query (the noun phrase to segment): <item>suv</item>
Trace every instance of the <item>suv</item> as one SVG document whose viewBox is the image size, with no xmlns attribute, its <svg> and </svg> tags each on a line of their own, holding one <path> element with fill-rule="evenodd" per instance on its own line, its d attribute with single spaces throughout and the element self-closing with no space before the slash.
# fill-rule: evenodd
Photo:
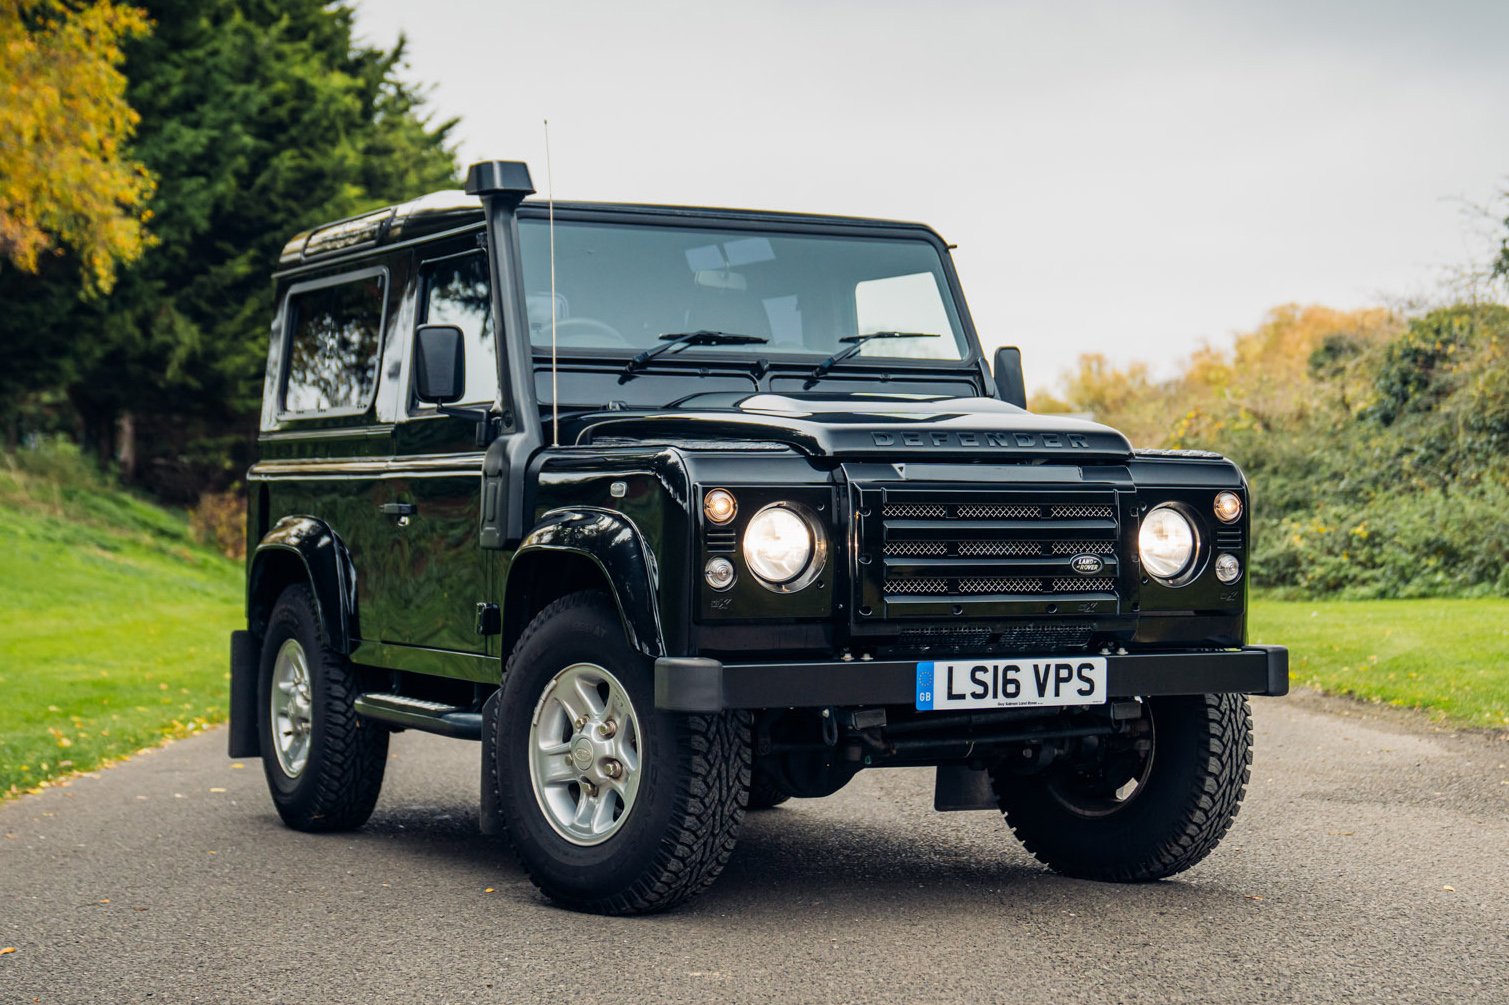
<svg viewBox="0 0 1509 1005">
<path fill-rule="evenodd" d="M 1018 350 L 1002 348 L 987 367 L 943 239 L 921 224 L 765 212 L 535 201 L 526 164 L 495 161 L 472 166 L 464 192 L 440 193 L 305 232 L 282 251 L 256 463 L 249 471 L 247 629 L 232 636 L 230 755 L 262 758 L 274 805 L 288 826 L 313 832 L 360 826 L 379 797 L 390 732 L 409 728 L 482 742 L 481 827 L 505 837 L 540 890 L 562 906 L 609 914 L 668 908 L 707 887 L 730 857 L 745 810 L 835 793 L 865 767 L 935 766 L 937 810 L 998 810 L 1033 855 L 1064 875 L 1119 881 L 1155 880 L 1184 870 L 1211 852 L 1236 814 L 1250 772 L 1249 696 L 1287 693 L 1287 651 L 1246 645 L 1248 486 L 1238 467 L 1214 453 L 1134 450 L 1119 432 L 1085 420 L 1027 413 Z"/>
</svg>

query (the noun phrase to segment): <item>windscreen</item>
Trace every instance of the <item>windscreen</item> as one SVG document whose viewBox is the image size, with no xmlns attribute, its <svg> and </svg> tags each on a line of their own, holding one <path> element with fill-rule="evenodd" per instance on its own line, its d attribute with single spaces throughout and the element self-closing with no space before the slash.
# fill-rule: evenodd
<svg viewBox="0 0 1509 1005">
<path fill-rule="evenodd" d="M 762 337 L 769 344 L 696 347 L 687 352 L 751 355 L 803 354 L 826 357 L 846 347 L 840 338 L 880 331 L 927 334 L 938 337 L 885 337 L 865 342 L 859 356 L 941 360 L 962 360 L 968 349 L 936 248 L 925 240 L 900 240 L 557 221 L 555 228 L 555 315 L 559 348 L 637 352 L 661 344 L 661 335 L 703 330 Z M 535 345 L 549 346 L 551 336 L 550 237 L 546 221 L 520 220 L 520 240 L 531 337 Z"/>
</svg>

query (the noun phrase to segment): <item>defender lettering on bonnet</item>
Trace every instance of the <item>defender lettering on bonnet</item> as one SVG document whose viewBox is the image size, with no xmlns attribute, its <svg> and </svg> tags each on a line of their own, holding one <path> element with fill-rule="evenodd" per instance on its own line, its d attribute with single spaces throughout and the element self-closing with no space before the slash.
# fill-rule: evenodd
<svg viewBox="0 0 1509 1005">
<path fill-rule="evenodd" d="M 229 754 L 262 758 L 273 808 L 292 829 L 323 832 L 361 827 L 375 808 L 390 760 L 425 749 L 388 746 L 391 731 L 416 730 L 482 743 L 474 764 L 481 830 L 504 840 L 543 894 L 566 908 L 617 915 L 669 909 L 706 888 L 727 860 L 747 811 L 833 794 L 868 767 L 932 767 L 935 809 L 996 811 L 1038 859 L 1069 876 L 1122 882 L 1161 879 L 1193 866 L 1220 842 L 1246 790 L 1251 732 L 1246 695 L 1287 692 L 1287 652 L 1245 644 L 1251 539 L 1246 479 L 1221 456 L 1140 454 L 1121 433 L 1083 418 L 1029 413 L 1018 349 L 999 348 L 992 377 L 943 239 L 923 225 L 737 210 L 536 202 L 526 165 L 492 160 L 470 168 L 466 193 L 441 193 L 294 236 L 281 256 L 257 462 L 248 473 L 246 625 L 231 641 Z M 813 818 L 763 820 L 767 833 Z"/>
<path fill-rule="evenodd" d="M 958 447 L 992 449 L 1032 449 L 1036 448 L 1059 449 L 1089 449 L 1088 437 L 1077 433 L 1032 433 L 984 431 L 974 432 L 949 432 L 941 431 L 892 433 L 875 431 L 871 435 L 875 445 L 882 447 Z"/>
</svg>

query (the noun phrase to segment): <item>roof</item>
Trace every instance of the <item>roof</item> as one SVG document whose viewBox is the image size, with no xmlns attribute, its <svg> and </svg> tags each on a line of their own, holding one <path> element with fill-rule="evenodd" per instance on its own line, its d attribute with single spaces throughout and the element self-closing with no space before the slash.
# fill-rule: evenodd
<svg viewBox="0 0 1509 1005">
<path fill-rule="evenodd" d="M 342 252 L 383 246 L 481 223 L 484 219 L 481 199 L 458 190 L 445 190 L 425 195 L 410 201 L 329 223 L 295 235 L 284 247 L 278 264 L 287 267 L 338 256 Z M 917 223 L 868 218 L 741 209 L 640 204 L 557 201 L 556 210 L 605 214 L 646 215 L 812 225 L 919 229 L 931 233 L 931 229 Z M 528 217 L 543 215 L 548 203 L 535 199 L 521 203 L 520 215 Z"/>
</svg>

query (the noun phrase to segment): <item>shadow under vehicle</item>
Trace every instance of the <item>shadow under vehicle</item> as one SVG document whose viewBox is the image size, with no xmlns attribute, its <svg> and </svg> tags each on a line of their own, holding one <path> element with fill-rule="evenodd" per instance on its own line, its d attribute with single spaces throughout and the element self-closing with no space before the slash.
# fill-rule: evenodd
<svg viewBox="0 0 1509 1005">
<path fill-rule="evenodd" d="M 390 731 L 409 728 L 482 742 L 482 828 L 503 836 L 547 896 L 573 909 L 628 914 L 671 907 L 708 886 L 728 859 L 746 810 L 835 793 L 864 767 L 936 766 L 938 810 L 997 810 L 1036 857 L 1066 875 L 1121 881 L 1153 880 L 1185 870 L 1215 847 L 1240 805 L 1251 759 L 1247 695 L 1287 693 L 1286 650 L 1246 645 L 1248 488 L 1240 469 L 1214 453 L 1133 450 L 1121 433 L 1089 421 L 1027 412 L 1018 350 L 985 361 L 943 239 L 920 224 L 749 211 L 535 201 L 526 165 L 494 161 L 472 166 L 465 191 L 435 194 L 298 235 L 282 253 L 256 462 L 249 473 L 247 628 L 232 636 L 231 756 L 261 756 L 276 809 L 291 827 L 314 831 L 360 826 L 380 793 Z"/>
</svg>

